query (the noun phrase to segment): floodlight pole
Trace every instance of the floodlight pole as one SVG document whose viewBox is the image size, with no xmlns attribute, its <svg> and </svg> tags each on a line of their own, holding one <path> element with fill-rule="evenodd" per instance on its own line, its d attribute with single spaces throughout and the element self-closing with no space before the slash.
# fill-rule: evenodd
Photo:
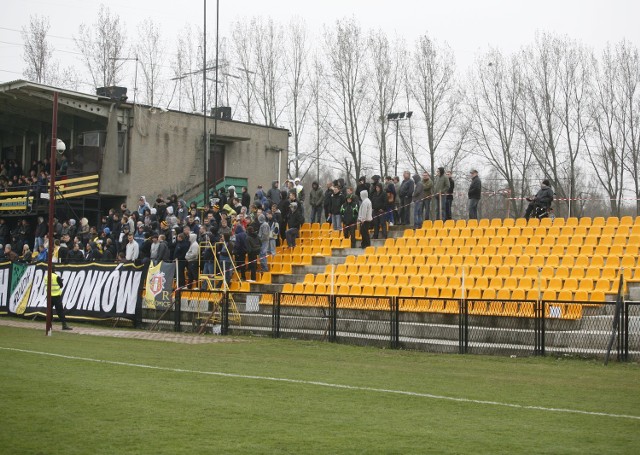
<svg viewBox="0 0 640 455">
<path fill-rule="evenodd" d="M 56 165 L 57 143 L 58 100 L 58 92 L 53 92 L 52 133 L 50 159 L 49 205 L 48 222 L 48 235 L 47 262 L 47 300 L 46 323 L 46 335 L 50 337 L 52 329 L 52 298 L 51 294 L 52 282 L 53 256 L 52 251 L 54 239 L 53 240 L 55 204 L 55 181 Z"/>
<path fill-rule="evenodd" d="M 207 31 L 206 27 L 207 23 L 206 10 L 206 0 L 203 0 L 203 8 L 204 6 L 203 15 L 203 207 L 205 206 L 208 196 L 208 155 L 209 141 L 207 129 L 207 96 L 206 92 L 207 88 L 207 55 L 206 51 L 207 37 Z"/>
</svg>

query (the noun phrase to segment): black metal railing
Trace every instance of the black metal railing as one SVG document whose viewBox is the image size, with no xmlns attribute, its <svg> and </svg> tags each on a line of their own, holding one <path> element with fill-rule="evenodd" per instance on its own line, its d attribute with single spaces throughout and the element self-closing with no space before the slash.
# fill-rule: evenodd
<svg viewBox="0 0 640 455">
<path fill-rule="evenodd" d="M 606 356 L 609 341 L 613 339 L 612 353 L 618 361 L 640 359 L 640 302 L 626 301 L 578 304 L 565 301 L 514 301 L 375 296 L 329 295 L 278 293 L 258 293 L 191 290 L 176 293 L 175 308 L 162 317 L 174 321 L 174 331 L 188 330 L 226 334 L 250 333 L 278 338 L 311 339 L 350 344 L 379 346 L 395 349 L 412 349 L 435 352 L 529 356 L 545 355 L 602 358 Z"/>
</svg>

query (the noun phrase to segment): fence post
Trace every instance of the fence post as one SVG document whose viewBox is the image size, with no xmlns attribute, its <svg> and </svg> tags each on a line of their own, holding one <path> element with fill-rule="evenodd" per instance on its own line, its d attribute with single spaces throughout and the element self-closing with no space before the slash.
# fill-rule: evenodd
<svg viewBox="0 0 640 455">
<path fill-rule="evenodd" d="M 534 353 L 535 356 L 544 356 L 546 351 L 545 340 L 546 323 L 545 306 L 545 302 L 541 300 L 537 300 L 534 304 L 534 340 L 535 338 Z"/>
<path fill-rule="evenodd" d="M 272 338 L 280 338 L 280 301 L 281 295 L 279 292 L 275 292 L 273 297 L 272 320 Z"/>
<path fill-rule="evenodd" d="M 221 314 L 221 335 L 228 335 L 229 331 L 229 292 L 226 288 L 222 297 Z"/>
<path fill-rule="evenodd" d="M 459 321 L 458 325 L 459 333 L 458 337 L 459 347 L 458 354 L 466 354 L 468 351 L 468 301 L 465 299 L 460 299 L 459 302 Z"/>
<path fill-rule="evenodd" d="M 175 293 L 174 312 L 174 332 L 182 332 L 181 325 L 181 297 L 182 291 L 178 288 Z"/>
<path fill-rule="evenodd" d="M 330 328 L 329 333 L 330 331 L 329 340 L 331 342 L 336 342 L 337 338 L 337 309 L 336 298 L 335 294 L 331 294 L 329 298 L 329 310 Z"/>
<path fill-rule="evenodd" d="M 399 308 L 398 301 L 397 297 L 392 296 L 389 298 L 390 320 L 390 341 L 391 349 L 399 349 Z"/>
</svg>

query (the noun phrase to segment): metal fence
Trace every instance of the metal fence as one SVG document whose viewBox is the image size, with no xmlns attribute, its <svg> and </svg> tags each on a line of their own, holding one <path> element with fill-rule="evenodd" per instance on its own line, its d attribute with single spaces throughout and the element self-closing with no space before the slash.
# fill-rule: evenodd
<svg viewBox="0 0 640 455">
<path fill-rule="evenodd" d="M 192 290 L 177 292 L 175 308 L 162 315 L 161 319 L 174 321 L 173 330 L 204 333 L 235 334 L 245 333 L 281 338 L 306 339 L 398 349 L 412 349 L 433 352 L 527 356 L 544 355 L 604 358 L 611 343 L 611 357 L 621 361 L 640 359 L 640 302 L 627 301 L 580 304 L 562 301 L 521 301 L 446 299 L 408 297 L 253 293 Z"/>
</svg>

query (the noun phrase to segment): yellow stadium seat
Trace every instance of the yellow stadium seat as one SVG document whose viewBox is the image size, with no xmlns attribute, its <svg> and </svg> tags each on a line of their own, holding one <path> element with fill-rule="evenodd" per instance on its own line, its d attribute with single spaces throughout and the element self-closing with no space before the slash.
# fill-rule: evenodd
<svg viewBox="0 0 640 455">
<path fill-rule="evenodd" d="M 467 291 L 467 296 L 466 298 L 470 300 L 475 299 L 480 299 L 482 294 L 482 291 L 478 288 L 472 288 Z"/>
<path fill-rule="evenodd" d="M 614 216 L 613 216 L 606 218 L 606 226 L 609 226 L 618 227 L 620 221 L 618 217 Z"/>
<path fill-rule="evenodd" d="M 538 256 L 534 256 L 531 261 L 531 266 L 540 267 L 544 266 L 546 258 L 547 257 L 540 255 L 536 255 Z"/>
<path fill-rule="evenodd" d="M 517 265 L 513 267 L 511 271 L 511 276 L 518 278 L 523 277 L 525 273 L 525 270 L 523 266 L 522 266 Z"/>
<path fill-rule="evenodd" d="M 590 294 L 590 298 L 589 301 L 592 302 L 605 302 L 606 300 L 605 293 L 601 291 L 596 290 Z"/>
<path fill-rule="evenodd" d="M 439 298 L 440 290 L 440 289 L 433 287 L 431 287 L 427 290 L 426 297 L 431 298 Z"/>
<path fill-rule="evenodd" d="M 583 217 L 579 219 L 579 226 L 589 227 L 592 223 L 592 219 L 588 217 Z"/>
<path fill-rule="evenodd" d="M 527 225 L 527 220 L 523 218 L 517 218 L 515 221 L 514 225 L 518 227 L 523 227 Z"/>
<path fill-rule="evenodd" d="M 509 300 L 511 297 L 511 291 L 508 289 L 499 289 L 496 294 L 496 299 L 501 300 Z"/>
<path fill-rule="evenodd" d="M 547 288 L 547 290 L 558 291 L 560 291 L 563 287 L 563 282 L 561 279 L 557 278 L 551 278 L 548 283 Z"/>
<path fill-rule="evenodd" d="M 555 278 L 557 278 L 564 279 L 569 277 L 569 268 L 565 267 L 557 267 L 554 274 Z"/>
<path fill-rule="evenodd" d="M 557 294 L 555 290 L 550 290 L 548 289 L 544 291 L 542 296 L 542 300 L 547 301 L 553 301 L 557 300 Z"/>
<path fill-rule="evenodd" d="M 535 301 L 539 300 L 540 295 L 538 290 L 531 289 L 527 291 L 526 296 L 526 300 L 531 300 Z"/>
<path fill-rule="evenodd" d="M 584 278 L 585 272 L 585 268 L 581 266 L 575 266 L 570 269 L 570 278 L 580 280 Z"/>
<path fill-rule="evenodd" d="M 589 301 L 589 293 L 583 290 L 579 290 L 574 293 L 573 300 L 577 302 L 585 302 Z"/>
<path fill-rule="evenodd" d="M 511 292 L 511 300 L 524 300 L 526 295 L 524 290 L 522 289 L 513 289 Z"/>
<path fill-rule="evenodd" d="M 574 278 L 568 278 L 564 280 L 563 286 L 562 288 L 563 290 L 574 291 L 578 289 L 578 280 Z"/>
</svg>

